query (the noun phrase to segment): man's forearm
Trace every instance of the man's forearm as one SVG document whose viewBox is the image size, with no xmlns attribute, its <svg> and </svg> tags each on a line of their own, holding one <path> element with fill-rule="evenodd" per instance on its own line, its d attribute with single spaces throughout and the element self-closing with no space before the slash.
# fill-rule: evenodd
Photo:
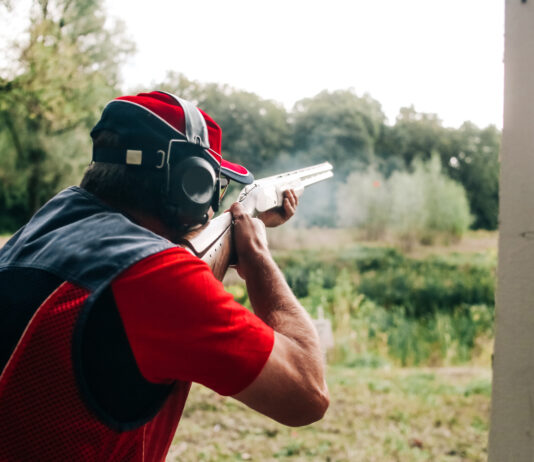
<svg viewBox="0 0 534 462">
<path fill-rule="evenodd" d="M 270 255 L 265 255 L 257 259 L 253 276 L 247 278 L 246 282 L 249 298 L 255 313 L 259 317 L 276 331 L 294 340 L 300 344 L 310 343 L 310 347 L 315 347 L 319 349 L 319 341 L 314 327 L 308 314 L 300 304 L 287 284 L 282 273 Z"/>
<path fill-rule="evenodd" d="M 282 273 L 270 255 L 261 255 L 256 262 L 257 271 L 254 272 L 253 276 L 246 279 L 247 288 L 250 300 L 255 313 L 259 317 L 276 331 L 294 342 L 301 351 L 302 356 L 300 359 L 304 361 L 306 366 L 314 376 L 320 375 L 323 381 L 323 363 L 319 340 L 317 333 L 310 317 L 291 291 Z"/>
</svg>

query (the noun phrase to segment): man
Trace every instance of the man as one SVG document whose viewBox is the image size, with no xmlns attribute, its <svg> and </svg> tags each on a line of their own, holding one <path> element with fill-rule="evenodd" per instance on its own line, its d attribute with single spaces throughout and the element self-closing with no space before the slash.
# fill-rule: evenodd
<svg viewBox="0 0 534 462">
<path fill-rule="evenodd" d="M 209 116 L 188 102 L 162 91 L 118 98 L 109 103 L 91 134 L 93 141 L 93 161 L 79 187 L 72 187 L 56 195 L 0 250 L 0 460 L 164 460 L 175 431 L 192 381 L 200 383 L 221 394 L 230 395 L 258 411 L 282 423 L 295 426 L 308 424 L 322 417 L 329 404 L 317 335 L 309 318 L 287 286 L 265 243 L 262 222 L 245 214 L 239 203 L 231 207 L 239 272 L 245 280 L 255 315 L 236 303 L 203 262 L 175 243 L 186 233 L 205 224 L 219 204 L 222 184 L 228 178 L 247 185 L 254 179 L 245 168 L 221 159 L 221 129 Z M 282 209 L 262 216 L 269 225 L 281 224 L 293 214 L 298 201 L 294 192 L 287 191 Z"/>
</svg>

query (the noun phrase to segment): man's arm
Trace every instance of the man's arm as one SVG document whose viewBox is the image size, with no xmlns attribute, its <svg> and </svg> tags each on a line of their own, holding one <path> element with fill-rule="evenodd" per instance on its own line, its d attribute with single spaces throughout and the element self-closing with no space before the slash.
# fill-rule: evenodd
<svg viewBox="0 0 534 462">
<path fill-rule="evenodd" d="M 238 257 L 238 271 L 245 279 L 251 304 L 257 316 L 274 329 L 275 337 L 273 349 L 266 364 L 256 379 L 246 388 L 233 397 L 254 409 L 281 423 L 292 426 L 306 425 L 320 419 L 324 414 L 329 404 L 328 390 L 325 382 L 322 355 L 317 334 L 309 316 L 292 293 L 278 267 L 271 256 L 266 243 L 264 226 L 262 222 L 247 215 L 239 204 L 234 204 L 230 209 L 234 219 L 234 232 L 236 252 Z"/>
</svg>

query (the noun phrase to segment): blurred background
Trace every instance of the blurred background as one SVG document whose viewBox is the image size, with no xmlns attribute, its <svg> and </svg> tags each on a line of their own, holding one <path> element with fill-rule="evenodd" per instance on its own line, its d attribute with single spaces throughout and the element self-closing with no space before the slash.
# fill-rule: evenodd
<svg viewBox="0 0 534 462">
<path fill-rule="evenodd" d="M 285 429 L 199 387 L 194 389 L 168 460 L 187 460 L 485 460 L 489 412 L 498 211 L 499 154 L 502 123 L 504 0 L 313 1 L 267 2 L 198 0 L 194 2 L 154 0 L 149 3 L 120 0 L 0 0 L 0 245 L 48 199 L 64 187 L 78 183 L 91 158 L 90 131 L 107 102 L 118 95 L 156 89 L 168 90 L 194 102 L 222 125 L 224 157 L 247 166 L 256 178 L 329 160 L 334 166 L 335 178 L 306 190 L 295 220 L 269 234 L 272 251 L 296 295 L 315 318 L 321 314 L 331 322 L 335 344 L 327 352 L 332 405 L 324 421 L 302 429 Z M 239 301 L 248 306 L 247 290 L 237 276 L 230 273 L 224 283 Z M 226 200 L 235 199 L 238 188 Z"/>
</svg>

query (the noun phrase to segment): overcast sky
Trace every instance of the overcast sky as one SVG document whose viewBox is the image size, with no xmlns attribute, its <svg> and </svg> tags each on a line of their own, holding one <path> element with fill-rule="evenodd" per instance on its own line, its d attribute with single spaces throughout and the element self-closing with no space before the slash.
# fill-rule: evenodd
<svg viewBox="0 0 534 462">
<path fill-rule="evenodd" d="M 368 93 L 380 102 L 390 122 L 394 121 L 400 107 L 414 104 L 417 111 L 437 113 L 447 126 L 457 126 L 468 119 L 481 126 L 492 124 L 502 127 L 504 0 L 271 0 L 267 1 L 243 0 L 153 0 L 149 1 L 107 0 L 109 15 L 122 18 L 132 39 L 137 43 L 138 51 L 124 70 L 124 79 L 127 87 L 142 85 L 149 87 L 152 82 L 162 79 L 168 70 L 180 71 L 189 78 L 205 82 L 221 82 L 281 102 L 289 109 L 300 98 L 313 96 L 324 89 L 330 90 L 352 88 L 359 95 Z"/>
<path fill-rule="evenodd" d="M 457 126 L 469 119 L 481 127 L 492 123 L 502 128 L 504 0 L 159 0 L 106 0 L 108 16 L 124 20 L 129 37 L 137 44 L 138 51 L 123 69 L 124 89 L 142 86 L 151 89 L 153 82 L 161 81 L 169 70 L 177 71 L 194 80 L 224 83 L 280 102 L 290 109 L 298 99 L 315 96 L 319 91 L 353 88 L 358 95 L 368 93 L 381 103 L 390 123 L 394 121 L 400 107 L 413 104 L 417 111 L 437 113 L 446 126 Z M 18 37 L 21 22 L 9 17 L 9 25 L 3 24 L 0 39 Z M 27 0 L 18 0 L 16 9 L 19 17 L 27 17 Z"/>
</svg>

